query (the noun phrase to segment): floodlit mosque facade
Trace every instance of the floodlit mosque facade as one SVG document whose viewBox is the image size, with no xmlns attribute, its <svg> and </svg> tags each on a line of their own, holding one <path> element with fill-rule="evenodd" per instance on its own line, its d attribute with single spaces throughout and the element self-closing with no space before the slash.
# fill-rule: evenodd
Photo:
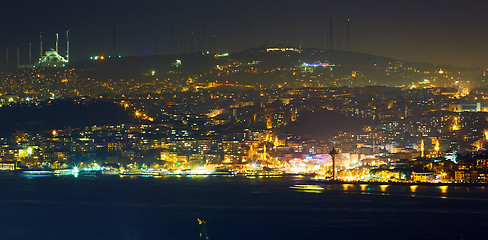
<svg viewBox="0 0 488 240">
<path fill-rule="evenodd" d="M 37 64 L 34 65 L 34 67 L 64 67 L 68 64 L 69 60 L 69 32 L 71 30 L 66 31 L 66 57 L 61 56 L 59 53 L 58 43 L 59 41 L 59 36 L 60 35 L 56 34 L 56 49 L 52 49 L 52 48 L 48 50 L 43 53 L 42 50 L 42 33 L 40 37 L 41 55 Z"/>
<path fill-rule="evenodd" d="M 62 56 L 54 49 L 50 49 L 45 52 L 43 56 L 41 56 L 37 65 L 35 66 L 40 67 L 65 67 L 68 62 L 69 61 Z"/>
</svg>

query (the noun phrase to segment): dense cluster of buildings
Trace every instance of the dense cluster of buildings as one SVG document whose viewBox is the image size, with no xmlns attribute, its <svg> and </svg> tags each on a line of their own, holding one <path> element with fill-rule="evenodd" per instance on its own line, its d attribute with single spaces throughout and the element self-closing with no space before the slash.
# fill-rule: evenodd
<svg viewBox="0 0 488 240">
<path fill-rule="evenodd" d="M 320 177 L 330 178 L 332 170 L 332 159 L 328 153 L 333 146 L 341 152 L 336 156 L 337 175 L 339 179 L 351 181 L 416 181 L 439 182 L 486 182 L 485 175 L 488 168 L 488 155 L 484 152 L 488 134 L 488 114 L 485 107 L 487 97 L 482 89 L 464 92 L 448 88 L 414 88 L 365 87 L 357 88 L 310 88 L 262 90 L 233 90 L 201 89 L 197 91 L 175 92 L 158 97 L 130 98 L 110 98 L 105 100 L 119 104 L 134 118 L 133 122 L 78 128 L 54 129 L 38 132 L 19 131 L 1 139 L 0 151 L 1 169 L 10 170 L 14 168 L 57 169 L 105 166 L 115 169 L 153 169 L 171 171 L 205 168 L 215 169 L 223 167 L 237 171 L 268 168 L 281 170 L 286 173 L 316 174 Z M 43 104 L 34 100 L 27 101 L 14 95 L 1 97 L 3 104 L 13 104 L 19 100 L 27 104 Z M 303 124 L 312 124 L 312 129 L 298 131 Z M 305 120 L 305 115 L 312 115 L 311 120 Z M 332 122 L 327 118 L 336 118 Z"/>
<path fill-rule="evenodd" d="M 178 56 L 159 56 L 150 58 L 97 56 L 89 60 L 73 63 L 66 67 L 62 64 L 57 67 L 44 67 L 40 65 L 33 67 L 23 67 L 16 70 L 0 73 L 0 93 L 43 98 L 53 95 L 60 97 L 99 96 L 128 97 L 132 96 L 136 97 L 147 96 L 158 97 L 170 92 L 193 91 L 213 88 L 217 86 L 238 87 L 256 90 L 263 90 L 287 88 L 361 87 L 375 85 L 415 89 L 420 88 L 451 87 L 462 90 L 470 87 L 483 85 L 486 79 L 486 72 L 481 69 L 461 69 L 447 66 L 443 68 L 429 64 L 416 64 L 385 58 L 349 52 L 315 49 L 277 48 L 257 49 L 231 54 L 227 53 L 223 54 L 195 53 Z M 58 56 L 57 51 L 52 49 L 53 54 Z"/>
<path fill-rule="evenodd" d="M 334 147 L 341 153 L 336 156 L 337 176 L 341 180 L 359 181 L 484 182 L 488 161 L 484 149 L 488 138 L 488 91 L 483 88 L 468 89 L 473 83 L 464 79 L 474 79 L 483 82 L 486 75 L 484 71 L 469 71 L 470 76 L 456 68 L 443 69 L 433 66 L 417 65 L 400 61 L 346 52 L 290 48 L 268 48 L 233 54 L 189 54 L 177 59 L 165 57 L 150 59 L 113 58 L 100 56 L 72 67 L 35 67 L 0 73 L 0 106 L 33 105 L 40 108 L 56 99 L 67 99 L 79 105 L 87 99 L 97 99 L 120 105 L 134 120 L 115 124 L 88 125 L 78 128 L 50 128 L 43 131 L 29 131 L 19 128 L 17 132 L 0 138 L 0 169 L 11 170 L 19 168 L 52 169 L 107 167 L 114 171 L 124 169 L 178 171 L 204 168 L 217 169 L 224 167 L 238 172 L 256 169 L 278 169 L 286 173 L 306 173 L 328 178 L 332 175 L 332 161 L 329 151 Z"/>
</svg>

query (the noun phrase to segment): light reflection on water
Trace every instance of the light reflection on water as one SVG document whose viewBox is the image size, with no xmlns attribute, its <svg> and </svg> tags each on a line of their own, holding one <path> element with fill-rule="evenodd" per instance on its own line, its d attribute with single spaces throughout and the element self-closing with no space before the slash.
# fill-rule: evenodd
<svg viewBox="0 0 488 240">
<path fill-rule="evenodd" d="M 0 199 L 4 216 L 28 216 L 19 224 L 14 221 L 3 221 L 2 226 L 2 239 L 52 239 L 51 226 L 57 226 L 56 235 L 69 236 L 75 232 L 77 237 L 72 240 L 94 239 L 92 231 L 79 231 L 79 225 L 86 229 L 101 229 L 95 238 L 108 240 L 117 239 L 197 239 L 198 228 L 195 224 L 195 217 L 203 216 L 207 220 L 211 239 L 233 239 L 237 240 L 254 239 L 319 239 L 326 234 L 328 239 L 394 239 L 400 233 L 404 239 L 418 239 L 421 231 L 423 239 L 458 239 L 459 233 L 456 228 L 469 229 L 473 239 L 485 239 L 486 223 L 488 188 L 475 186 L 447 185 L 446 193 L 441 192 L 441 185 L 381 183 L 349 183 L 345 186 L 341 183 L 320 183 L 287 179 L 189 178 L 162 177 L 158 178 L 74 178 L 1 179 L 2 195 Z M 16 230 L 5 236 L 9 229 L 18 229 L 19 225 L 24 225 L 34 229 L 19 237 Z M 55 216 L 74 216 L 65 221 Z M 383 192 L 380 185 L 388 185 Z M 118 235 L 113 235 L 118 230 L 122 232 Z M 476 227 L 471 227 L 473 222 L 477 223 Z M 474 202 L 473 195 L 479 202 Z M 277 233 L 284 233 L 277 237 Z"/>
<path fill-rule="evenodd" d="M 298 184 L 296 185 L 290 186 L 290 190 L 291 189 L 298 192 L 313 193 L 322 193 L 324 189 L 324 188 L 318 185 L 304 185 Z"/>
<path fill-rule="evenodd" d="M 390 185 L 380 185 L 380 188 L 382 192 L 385 192 L 389 186 Z"/>
<path fill-rule="evenodd" d="M 488 200 L 486 197 L 488 193 L 488 189 L 486 186 L 482 186 L 448 185 L 409 184 L 393 183 L 386 184 L 376 183 L 361 183 L 363 184 L 355 183 L 321 183 L 324 189 L 320 192 L 326 193 L 330 191 L 338 192 L 342 192 L 346 194 L 377 195 L 385 195 L 405 197 L 427 198 L 450 199 L 459 199 L 478 200 L 483 201 Z"/>
<path fill-rule="evenodd" d="M 344 191 L 348 191 L 351 187 L 351 191 L 354 186 L 353 184 L 352 184 L 342 184 Z"/>
<path fill-rule="evenodd" d="M 447 193 L 448 186 L 439 186 L 439 188 L 441 191 L 441 193 Z M 469 191 L 469 187 L 467 190 Z"/>
</svg>

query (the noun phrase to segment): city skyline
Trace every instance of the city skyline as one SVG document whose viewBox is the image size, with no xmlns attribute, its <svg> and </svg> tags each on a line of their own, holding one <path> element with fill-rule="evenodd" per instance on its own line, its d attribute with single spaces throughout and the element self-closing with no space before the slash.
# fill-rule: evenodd
<svg viewBox="0 0 488 240">
<path fill-rule="evenodd" d="M 485 239 L 488 192 L 488 59 L 484 54 L 487 50 L 488 4 L 480 1 L 421 0 L 303 0 L 184 0 L 180 1 L 78 0 L 6 1 L 0 19 L 3 34 L 0 43 L 0 207 L 4 221 L 0 221 L 0 239 L 148 239 L 239 239 Z"/>
<path fill-rule="evenodd" d="M 20 47 L 21 61 L 27 63 L 28 43 L 32 43 L 33 60 L 39 55 L 39 33 L 43 32 L 45 49 L 54 47 L 56 33 L 60 33 L 60 49 L 64 49 L 64 32 L 70 28 L 71 54 L 74 61 L 85 59 L 92 55 L 109 55 L 114 53 L 113 31 L 115 18 L 116 44 L 116 54 L 135 56 L 199 51 L 203 49 L 221 51 L 239 51 L 253 47 L 285 45 L 307 48 L 329 47 L 329 18 L 333 21 L 334 48 L 346 49 L 346 20 L 351 18 L 350 27 L 351 50 L 409 61 L 426 62 L 472 67 L 477 66 L 486 67 L 488 63 L 483 54 L 487 47 L 483 45 L 488 37 L 482 30 L 487 28 L 488 21 L 482 11 L 487 3 L 473 1 L 469 4 L 461 4 L 455 1 L 397 1 L 393 2 L 380 0 L 367 2 L 361 1 L 257 1 L 253 2 L 223 1 L 188 1 L 180 3 L 168 2 L 151 2 L 107 1 L 100 3 L 92 1 L 74 2 L 61 2 L 57 1 L 22 3 L 10 1 L 6 4 L 8 12 L 1 17 L 6 35 L 0 42 L 3 64 L 5 64 L 5 52 L 8 47 L 10 62 L 16 61 L 16 48 Z M 202 32 L 206 37 L 202 43 Z"/>
</svg>

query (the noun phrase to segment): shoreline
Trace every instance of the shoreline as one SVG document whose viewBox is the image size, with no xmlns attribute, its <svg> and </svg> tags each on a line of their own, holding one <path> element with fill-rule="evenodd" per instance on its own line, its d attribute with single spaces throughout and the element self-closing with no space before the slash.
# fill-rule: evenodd
<svg viewBox="0 0 488 240">
<path fill-rule="evenodd" d="M 418 182 L 381 182 L 357 181 L 353 182 L 343 181 L 321 180 L 319 180 L 310 179 L 306 181 L 309 182 L 324 184 L 328 185 L 333 184 L 355 184 L 360 185 L 364 184 L 373 185 L 406 185 L 410 186 L 414 185 L 423 186 L 443 186 L 447 185 L 452 186 L 487 186 L 488 188 L 488 183 L 440 183 Z"/>
</svg>

